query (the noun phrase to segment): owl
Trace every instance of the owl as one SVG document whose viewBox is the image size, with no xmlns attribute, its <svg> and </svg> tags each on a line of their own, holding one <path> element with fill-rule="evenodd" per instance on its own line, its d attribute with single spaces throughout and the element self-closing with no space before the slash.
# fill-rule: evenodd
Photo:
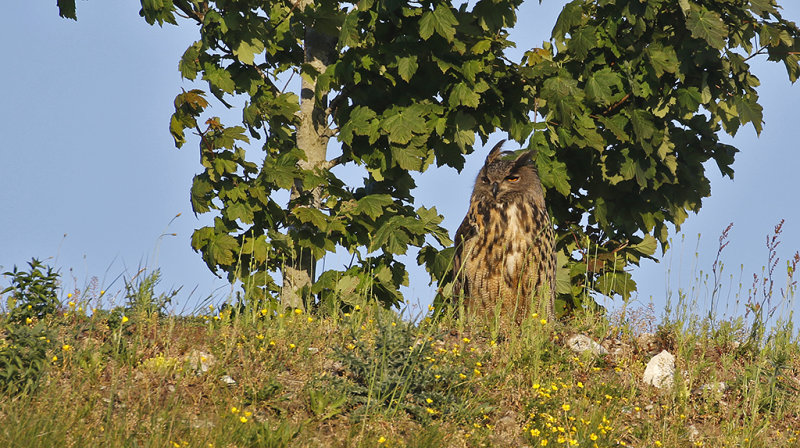
<svg viewBox="0 0 800 448">
<path fill-rule="evenodd" d="M 469 209 L 455 236 L 454 275 L 454 292 L 456 297 L 462 297 L 467 314 L 485 318 L 494 317 L 497 311 L 501 319 L 521 322 L 529 313 L 544 312 L 552 319 L 554 306 L 556 261 L 554 232 L 545 204 L 542 185 L 531 159 L 532 151 L 526 151 L 513 158 L 511 152 L 501 152 L 502 140 L 490 151 L 482 168 L 477 177 L 471 197 Z"/>
</svg>

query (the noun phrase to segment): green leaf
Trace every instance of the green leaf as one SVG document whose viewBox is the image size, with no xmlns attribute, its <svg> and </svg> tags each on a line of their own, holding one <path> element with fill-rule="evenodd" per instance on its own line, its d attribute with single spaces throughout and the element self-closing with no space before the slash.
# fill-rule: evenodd
<svg viewBox="0 0 800 448">
<path fill-rule="evenodd" d="M 249 42 L 245 41 L 240 42 L 239 46 L 233 50 L 234 55 L 244 64 L 251 65 L 254 63 L 254 56 L 263 52 L 264 50 L 264 46 L 262 42 L 257 39 L 251 39 Z"/>
<path fill-rule="evenodd" d="M 475 142 L 475 130 L 476 122 L 475 118 L 471 115 L 461 111 L 457 111 L 455 118 L 455 123 L 454 142 L 463 150 L 467 147 L 472 146 Z"/>
<path fill-rule="evenodd" d="M 451 270 L 455 248 L 451 247 L 444 249 L 440 251 L 429 245 L 425 245 L 419 252 L 417 259 L 419 265 L 425 265 L 426 270 L 431 274 L 431 279 L 435 280 L 441 284 L 447 272 Z"/>
<path fill-rule="evenodd" d="M 324 231 L 326 230 L 329 217 L 316 208 L 301 206 L 292 210 L 292 214 L 296 216 L 302 223 L 310 223 L 318 229 Z"/>
<path fill-rule="evenodd" d="M 299 175 L 298 170 L 296 166 L 297 158 L 285 155 L 276 159 L 271 157 L 265 158 L 264 165 L 261 171 L 262 179 L 283 189 L 291 189 L 294 185 L 294 181 Z"/>
<path fill-rule="evenodd" d="M 485 53 L 490 49 L 492 44 L 492 40 L 488 39 L 484 39 L 479 41 L 472 46 L 470 50 L 471 53 L 476 55 Z"/>
<path fill-rule="evenodd" d="M 57 0 L 57 6 L 59 10 L 59 15 L 63 18 L 67 18 L 77 20 L 76 11 L 76 7 L 75 0 Z"/>
<path fill-rule="evenodd" d="M 218 266 L 229 266 L 233 264 L 235 259 L 234 254 L 240 248 L 235 238 L 227 234 L 221 233 L 216 233 L 214 227 L 203 227 L 194 231 L 192 237 L 192 246 L 194 250 L 202 252 L 204 259 L 211 270 L 215 272 Z"/>
<path fill-rule="evenodd" d="M 416 148 L 407 146 L 401 146 L 391 145 L 391 152 L 393 160 L 399 167 L 405 170 L 418 171 L 422 168 L 424 154 Z"/>
<path fill-rule="evenodd" d="M 370 252 L 377 250 L 379 248 L 383 248 L 390 253 L 397 254 L 405 254 L 407 250 L 407 246 L 409 241 L 408 236 L 404 231 L 400 230 L 400 223 L 404 217 L 400 216 L 393 216 L 382 224 L 376 231 L 372 238 L 369 249 Z"/>
<path fill-rule="evenodd" d="M 605 295 L 611 296 L 614 294 L 618 294 L 622 296 L 623 300 L 627 301 L 635 290 L 636 291 L 637 286 L 630 273 L 624 271 L 620 272 L 607 272 L 601 275 L 597 280 L 594 288 Z"/>
<path fill-rule="evenodd" d="M 358 10 L 354 10 L 347 14 L 342 24 L 339 38 L 338 47 L 339 50 L 348 47 L 357 47 L 360 42 L 358 27 Z"/>
<path fill-rule="evenodd" d="M 569 35 L 572 29 L 582 23 L 583 13 L 581 6 L 581 1 L 575 0 L 566 5 L 558 17 L 555 25 L 552 31 L 551 37 L 557 41 L 563 41 L 568 33 Z"/>
<path fill-rule="evenodd" d="M 407 57 L 398 57 L 398 73 L 404 81 L 409 82 L 414 74 L 418 70 L 417 56 L 411 56 Z"/>
<path fill-rule="evenodd" d="M 373 219 L 376 219 L 385 213 L 384 209 L 394 204 L 393 198 L 387 194 L 373 194 L 365 196 L 358 200 L 354 212 L 364 214 Z"/>
<path fill-rule="evenodd" d="M 679 63 L 677 55 L 673 47 L 663 47 L 659 44 L 650 46 L 647 50 L 648 56 L 657 76 L 662 76 L 665 72 L 670 73 L 676 73 L 679 68 Z"/>
<path fill-rule="evenodd" d="M 702 97 L 701 93 L 697 87 L 690 87 L 688 88 L 679 88 L 676 92 L 678 105 L 687 112 L 692 112 L 697 111 L 702 101 Z"/>
<path fill-rule="evenodd" d="M 195 214 L 200 213 L 204 213 L 210 211 L 215 191 L 213 185 L 208 181 L 208 176 L 204 174 L 201 174 L 194 177 L 191 188 L 191 200 L 192 208 Z"/>
<path fill-rule="evenodd" d="M 254 215 L 251 207 L 246 202 L 235 202 L 227 206 L 223 211 L 224 214 L 229 220 L 234 221 L 238 220 L 245 224 L 252 224 Z"/>
<path fill-rule="evenodd" d="M 179 63 L 179 70 L 184 78 L 192 80 L 196 79 L 197 73 L 200 69 L 199 58 L 199 54 L 202 43 L 198 41 L 188 48 L 183 54 Z"/>
<path fill-rule="evenodd" d="M 377 114 L 368 107 L 362 106 L 356 106 L 350 113 L 349 118 L 341 127 L 338 137 L 339 140 L 349 145 L 352 143 L 354 135 L 361 135 L 369 137 L 370 142 L 374 142 L 378 136 L 378 130 L 379 124 L 377 120 Z"/>
<path fill-rule="evenodd" d="M 631 113 L 630 120 L 635 134 L 639 142 L 644 142 L 652 137 L 655 130 L 651 117 L 651 114 L 644 110 L 640 109 L 636 109 Z"/>
<path fill-rule="evenodd" d="M 439 3 L 436 7 L 434 11 L 426 11 L 419 22 L 420 30 L 420 36 L 424 40 L 428 40 L 433 35 L 434 31 L 441 36 L 445 38 L 448 42 L 452 42 L 455 35 L 455 26 L 459 23 L 447 5 Z"/>
<path fill-rule="evenodd" d="M 742 124 L 752 123 L 757 133 L 760 134 L 762 130 L 763 118 L 763 109 L 761 105 L 759 105 L 756 99 L 750 96 L 744 97 L 737 96 L 735 99 L 736 109 L 738 113 L 738 116 Z"/>
<path fill-rule="evenodd" d="M 592 74 L 586 84 L 586 92 L 587 98 L 600 104 L 607 105 L 611 103 L 612 99 L 612 87 L 617 86 L 621 86 L 621 78 L 609 68 L 605 68 Z"/>
<path fill-rule="evenodd" d="M 582 60 L 586 58 L 590 50 L 594 49 L 597 45 L 597 39 L 595 34 L 596 30 L 595 27 L 589 26 L 578 28 L 578 31 L 573 34 L 568 42 L 568 48 L 572 51 L 575 58 Z"/>
<path fill-rule="evenodd" d="M 448 100 L 448 104 L 452 107 L 456 107 L 461 105 L 472 108 L 477 108 L 480 100 L 480 95 L 471 88 L 462 82 L 452 87 Z"/>
<path fill-rule="evenodd" d="M 572 279 L 570 273 L 569 265 L 570 259 L 560 250 L 557 254 L 556 288 L 557 294 L 571 294 L 572 290 Z"/>
<path fill-rule="evenodd" d="M 763 16 L 766 14 L 774 14 L 777 12 L 774 4 L 774 0 L 750 0 L 750 10 L 754 12 L 756 15 Z"/>
<path fill-rule="evenodd" d="M 422 133 L 426 131 L 425 121 L 418 113 L 416 109 L 410 107 L 399 110 L 394 109 L 395 113 L 384 119 L 382 123 L 384 130 L 388 131 L 388 138 L 391 143 L 406 144 L 411 140 L 415 133 Z"/>
<path fill-rule="evenodd" d="M 234 93 L 235 85 L 230 72 L 215 65 L 207 62 L 203 64 L 204 72 L 203 79 L 209 82 L 213 86 L 227 93 Z"/>
<path fill-rule="evenodd" d="M 223 234 L 215 233 L 213 237 L 210 239 L 206 253 L 210 254 L 210 259 L 214 261 L 217 264 L 223 266 L 229 266 L 233 264 L 235 260 L 235 253 L 238 253 L 239 245 L 235 238 L 227 234 Z"/>
<path fill-rule="evenodd" d="M 678 2 L 684 15 L 684 17 L 688 14 L 691 8 L 689 1 L 690 0 L 678 0 Z"/>
<path fill-rule="evenodd" d="M 629 121 L 623 114 L 618 114 L 608 117 L 601 116 L 597 118 L 607 129 L 611 131 L 618 140 L 622 142 L 628 142 L 630 138 L 625 129 Z"/>
<path fill-rule="evenodd" d="M 566 197 L 570 194 L 571 188 L 569 181 L 569 176 L 566 164 L 560 161 L 548 156 L 543 152 L 537 153 L 537 166 L 540 179 L 543 185 L 547 188 L 555 188 L 557 192 Z"/>
<path fill-rule="evenodd" d="M 697 8 L 693 7 L 686 19 L 686 27 L 690 30 L 693 37 L 705 40 L 711 46 L 719 50 L 723 49 L 725 45 L 725 39 L 728 34 L 727 28 L 720 15 L 713 11 L 709 11 L 705 6 Z"/>
<path fill-rule="evenodd" d="M 643 240 L 639 243 L 629 246 L 630 249 L 635 251 L 642 255 L 649 258 L 656 252 L 657 246 L 657 241 L 651 234 L 646 234 Z"/>
</svg>

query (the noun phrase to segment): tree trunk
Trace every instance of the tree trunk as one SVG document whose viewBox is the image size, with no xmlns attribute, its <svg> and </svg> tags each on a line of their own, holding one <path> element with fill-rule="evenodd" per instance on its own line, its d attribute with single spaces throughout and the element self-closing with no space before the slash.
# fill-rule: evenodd
<svg viewBox="0 0 800 448">
<path fill-rule="evenodd" d="M 297 131 L 297 145 L 305 154 L 307 160 L 298 162 L 300 168 L 312 170 L 322 168 L 326 162 L 326 153 L 329 137 L 327 130 L 328 117 L 325 108 L 326 96 L 320 102 L 315 101 L 316 81 L 302 76 L 300 100 L 300 116 L 301 122 Z M 302 290 L 310 286 L 314 279 L 316 261 L 311 253 L 298 248 L 293 258 L 283 269 L 283 284 L 281 294 L 281 302 L 284 308 L 294 308 L 305 309 Z M 307 28 L 304 40 L 305 63 L 312 65 L 320 74 L 329 66 L 336 54 L 336 38 L 322 33 L 312 28 Z M 291 192 L 291 198 L 295 199 L 306 191 L 300 180 L 296 180 Z M 311 191 L 313 207 L 321 208 L 321 190 L 317 188 Z M 300 0 L 297 8 L 301 10 L 312 4 L 314 0 Z"/>
</svg>

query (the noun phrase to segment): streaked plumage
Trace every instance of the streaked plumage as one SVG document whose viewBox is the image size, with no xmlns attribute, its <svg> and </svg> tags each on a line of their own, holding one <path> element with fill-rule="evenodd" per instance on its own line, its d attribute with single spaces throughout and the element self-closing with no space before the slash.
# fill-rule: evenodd
<svg viewBox="0 0 800 448">
<path fill-rule="evenodd" d="M 554 233 L 545 204 L 541 183 L 528 151 L 522 152 L 516 158 L 506 157 L 513 153 L 501 152 L 502 140 L 490 152 L 476 180 L 468 212 L 455 235 L 456 248 L 454 259 L 455 287 L 456 297 L 463 297 L 465 308 L 468 313 L 492 319 L 496 309 L 503 320 L 512 319 L 519 322 L 530 313 L 543 311 L 552 318 L 555 293 L 555 275 L 556 265 Z"/>
</svg>

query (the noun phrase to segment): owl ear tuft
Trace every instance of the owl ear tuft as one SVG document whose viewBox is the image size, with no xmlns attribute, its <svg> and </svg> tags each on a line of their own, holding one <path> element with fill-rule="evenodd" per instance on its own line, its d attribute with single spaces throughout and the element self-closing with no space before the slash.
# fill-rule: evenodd
<svg viewBox="0 0 800 448">
<path fill-rule="evenodd" d="M 494 161 L 498 156 L 501 152 L 501 149 L 503 145 L 506 141 L 504 138 L 503 140 L 499 141 L 492 149 L 487 156 L 486 160 L 486 164 L 488 164 Z"/>
<path fill-rule="evenodd" d="M 516 168 L 530 164 L 534 155 L 534 151 L 527 150 L 523 152 L 514 160 L 513 165 Z"/>
</svg>

